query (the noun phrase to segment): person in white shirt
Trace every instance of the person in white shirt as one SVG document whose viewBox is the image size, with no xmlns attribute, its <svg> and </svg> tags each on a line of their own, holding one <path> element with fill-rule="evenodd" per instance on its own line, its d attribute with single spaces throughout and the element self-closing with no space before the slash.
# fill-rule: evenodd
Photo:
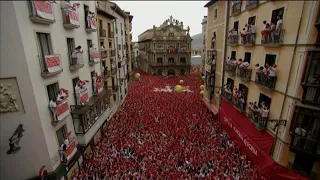
<svg viewBox="0 0 320 180">
<path fill-rule="evenodd" d="M 56 122 L 58 121 L 56 111 L 57 104 L 56 103 L 56 99 L 55 98 L 51 100 L 50 99 L 49 106 L 50 110 L 52 115 L 53 121 Z"/>
<path fill-rule="evenodd" d="M 243 63 L 242 61 L 241 68 L 248 69 L 249 69 L 250 64 L 248 64 L 250 63 L 246 60 L 245 59 Z"/>
<path fill-rule="evenodd" d="M 275 63 L 273 66 L 269 66 L 268 70 L 269 68 L 269 76 L 271 77 L 275 77 L 276 75 L 276 70 L 277 66 Z"/>
<path fill-rule="evenodd" d="M 89 48 L 89 50 L 90 60 L 88 61 L 93 61 L 94 59 L 93 58 L 93 54 L 95 49 L 92 44 L 91 44 Z"/>
<path fill-rule="evenodd" d="M 64 143 L 67 147 L 70 143 L 68 137 L 65 135 L 64 139 Z"/>
<path fill-rule="evenodd" d="M 77 101 L 76 104 L 79 105 L 80 105 L 80 92 L 81 94 L 80 80 L 79 80 L 76 85 L 75 87 L 76 101 Z"/>
<path fill-rule="evenodd" d="M 295 145 L 293 146 L 298 146 L 296 145 L 300 144 L 300 138 L 301 138 L 300 136 L 303 136 L 304 137 L 306 133 L 306 129 L 305 131 L 301 126 L 301 124 L 298 125 L 298 126 L 294 131 L 295 134 L 299 136 L 296 136 L 295 136 L 293 144 Z"/>
<path fill-rule="evenodd" d="M 280 30 L 282 27 L 283 22 L 281 18 L 279 17 L 281 16 L 277 16 L 277 19 L 276 30 Z"/>
<path fill-rule="evenodd" d="M 81 46 L 77 46 L 79 47 L 76 47 L 74 51 L 72 53 L 72 62 L 73 60 L 72 65 L 79 64 L 79 58 L 83 52 L 81 49 Z"/>
<path fill-rule="evenodd" d="M 266 119 L 268 117 L 269 109 L 268 111 L 267 107 L 263 107 L 265 108 L 262 108 L 261 115 L 263 119 Z"/>
<path fill-rule="evenodd" d="M 97 73 L 95 73 L 92 77 L 93 91 L 95 93 L 97 93 L 96 85 L 97 83 Z"/>
<path fill-rule="evenodd" d="M 60 88 L 58 95 L 57 96 L 57 100 L 56 100 L 58 104 L 62 101 L 67 98 L 68 95 L 61 89 Z"/>
</svg>

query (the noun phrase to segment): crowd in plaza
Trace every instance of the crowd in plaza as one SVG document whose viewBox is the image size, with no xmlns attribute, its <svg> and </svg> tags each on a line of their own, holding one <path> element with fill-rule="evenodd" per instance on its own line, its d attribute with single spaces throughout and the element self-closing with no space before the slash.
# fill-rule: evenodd
<svg viewBox="0 0 320 180">
<path fill-rule="evenodd" d="M 199 86 L 204 82 L 198 79 L 185 77 L 178 77 L 166 79 L 161 76 L 150 76 L 140 71 L 141 76 L 139 81 L 134 79 L 129 86 L 129 93 L 124 103 L 115 115 L 108 123 L 107 131 L 103 135 L 100 142 L 92 149 L 92 153 L 85 155 L 83 164 L 79 173 L 74 175 L 74 179 L 113 179 L 218 179 L 216 180 L 229 179 L 267 179 L 266 176 L 261 174 L 258 167 L 254 165 L 229 137 L 225 131 L 220 127 L 217 121 L 213 119 L 213 115 L 205 106 L 201 99 Z M 194 93 L 188 93 L 184 92 L 180 93 L 173 92 L 152 91 L 156 88 L 164 88 L 167 86 L 174 86 L 178 84 L 180 79 L 184 80 L 183 85 L 188 86 Z"/>
</svg>

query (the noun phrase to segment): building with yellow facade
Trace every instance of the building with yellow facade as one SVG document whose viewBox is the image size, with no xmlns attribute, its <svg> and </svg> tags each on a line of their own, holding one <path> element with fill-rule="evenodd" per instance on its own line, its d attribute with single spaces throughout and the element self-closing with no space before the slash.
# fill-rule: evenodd
<svg viewBox="0 0 320 180">
<path fill-rule="evenodd" d="M 129 13 L 131 12 L 125 12 L 127 15 L 127 17 L 125 21 L 125 37 L 126 35 L 125 42 L 127 50 L 126 52 L 127 62 L 127 66 L 128 72 L 127 77 L 129 77 L 132 71 L 132 43 L 131 45 L 132 37 L 132 24 L 133 16 Z"/>
<path fill-rule="evenodd" d="M 208 8 L 206 35 L 205 62 L 206 77 L 205 80 L 205 100 L 209 102 L 215 110 L 215 114 L 218 112 L 219 104 L 219 88 L 221 87 L 222 81 L 223 68 L 222 63 L 224 58 L 225 50 L 225 38 L 226 18 L 225 14 L 227 5 L 226 1 L 210 1 L 204 6 Z"/>
<path fill-rule="evenodd" d="M 215 89 L 211 106 L 220 108 L 219 113 L 221 124 L 233 122 L 235 127 L 242 130 L 242 141 L 245 133 L 248 140 L 243 143 L 249 148 L 247 141 L 252 141 L 251 151 L 256 153 L 253 147 L 260 153 L 271 157 L 274 162 L 314 179 L 320 178 L 320 97 L 320 52 L 319 45 L 320 41 L 319 30 L 319 1 L 236 1 L 230 2 L 212 1 L 207 3 L 208 11 L 207 38 L 207 63 L 212 63 L 212 51 L 216 58 L 213 84 L 207 84 L 206 93 L 206 99 L 212 99 L 210 85 Z M 223 97 L 219 103 L 219 93 Z M 210 72 L 206 78 L 210 78 Z M 262 155 L 255 158 L 260 159 Z"/>
<path fill-rule="evenodd" d="M 114 83 L 118 80 L 116 79 L 117 71 L 115 60 L 116 56 L 115 50 L 114 29 L 114 24 L 115 16 L 112 15 L 112 11 L 108 2 L 109 1 L 98 1 L 97 4 L 97 10 L 98 32 L 98 39 L 101 56 L 101 67 L 104 73 L 104 87 L 111 89 L 112 93 L 110 95 L 110 101 L 112 105 L 116 102 L 117 98 L 117 96 L 114 90 L 117 89 L 116 83 Z"/>
</svg>

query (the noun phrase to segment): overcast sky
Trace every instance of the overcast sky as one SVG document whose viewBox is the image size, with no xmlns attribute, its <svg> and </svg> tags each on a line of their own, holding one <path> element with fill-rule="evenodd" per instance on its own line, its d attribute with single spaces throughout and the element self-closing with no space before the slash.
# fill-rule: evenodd
<svg viewBox="0 0 320 180">
<path fill-rule="evenodd" d="M 119 5 L 123 10 L 128 11 L 134 16 L 132 23 L 133 41 L 137 41 L 139 35 L 148 29 L 153 28 L 153 25 L 159 26 L 167 19 L 172 15 L 174 19 L 176 19 L 183 22 L 185 29 L 189 24 L 190 28 L 190 36 L 201 33 L 202 29 L 201 24 L 203 18 L 207 13 L 207 9 L 203 6 L 209 1 L 112 1 Z"/>
</svg>

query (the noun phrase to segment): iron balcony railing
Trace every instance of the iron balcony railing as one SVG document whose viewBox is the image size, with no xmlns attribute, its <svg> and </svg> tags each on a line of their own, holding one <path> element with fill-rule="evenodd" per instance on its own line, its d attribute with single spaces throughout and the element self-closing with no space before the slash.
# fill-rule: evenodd
<svg viewBox="0 0 320 180">
<path fill-rule="evenodd" d="M 69 140 L 69 145 L 67 145 L 66 144 L 65 149 L 60 149 L 59 151 L 61 158 L 61 163 L 67 164 L 71 159 L 77 149 L 76 144 L 76 139 L 74 137 L 70 137 Z"/>
<path fill-rule="evenodd" d="M 61 10 L 62 12 L 63 25 L 65 28 L 72 29 L 78 28 L 80 27 L 79 16 L 78 12 L 75 10 L 69 8 L 65 9 L 62 8 Z"/>
<path fill-rule="evenodd" d="M 282 44 L 284 39 L 285 30 L 283 29 L 279 29 L 275 30 L 265 30 L 265 34 L 266 35 L 262 36 L 261 40 L 261 44 L 266 44 L 264 45 L 273 44 Z"/>
<path fill-rule="evenodd" d="M 104 37 L 105 39 L 106 35 L 106 30 L 104 29 L 100 29 L 99 31 L 100 37 Z"/>
<path fill-rule="evenodd" d="M 261 85 L 270 89 L 274 89 L 277 81 L 277 76 L 269 76 L 262 72 L 256 72 L 255 78 L 255 82 L 260 85 Z"/>
<path fill-rule="evenodd" d="M 290 147 L 298 150 L 312 154 L 316 156 L 320 157 L 320 141 L 315 139 L 313 139 L 309 137 L 299 135 L 293 132 L 290 133 L 292 138 L 291 139 Z"/>
<path fill-rule="evenodd" d="M 231 11 L 232 15 L 234 15 L 239 14 L 241 11 L 242 1 L 239 1 L 235 2 L 232 6 L 232 13 Z"/>
<path fill-rule="evenodd" d="M 183 66 L 190 65 L 190 63 L 188 62 L 183 62 L 185 63 L 181 62 L 169 62 L 171 63 L 167 62 L 148 62 L 149 65 L 154 66 Z"/>
<path fill-rule="evenodd" d="M 53 4 L 48 1 L 33 1 L 29 0 L 28 3 L 29 10 L 30 14 L 29 16 L 30 20 L 34 22 L 35 23 L 51 24 L 55 23 L 54 8 Z M 40 13 L 44 11 L 47 13 Z"/>
<path fill-rule="evenodd" d="M 229 101 L 232 102 L 232 91 L 228 91 L 224 89 L 222 89 L 221 92 L 222 92 L 222 96 Z"/>
<path fill-rule="evenodd" d="M 303 86 L 304 92 L 303 91 L 302 101 L 309 103 L 318 104 L 320 104 L 320 86 L 317 87 L 313 86 L 314 87 L 310 86 L 305 86 L 307 85 Z"/>
<path fill-rule="evenodd" d="M 251 45 L 255 44 L 256 37 L 256 33 L 248 33 L 246 34 L 242 34 L 241 37 L 242 35 L 241 40 L 241 44 L 244 45 Z"/>
<path fill-rule="evenodd" d="M 248 116 L 255 124 L 257 129 L 260 130 L 265 130 L 267 126 L 268 116 L 267 114 L 267 117 L 263 117 L 261 113 L 258 111 L 252 111 L 250 110 L 248 114 Z"/>
<path fill-rule="evenodd" d="M 48 107 L 51 115 L 51 123 L 54 127 L 55 126 L 65 121 L 63 120 L 70 114 L 69 111 L 68 99 L 68 95 L 66 95 L 62 100 L 58 102 L 57 100 L 56 104 L 56 108 L 54 109 L 53 110 L 50 106 Z"/>
<path fill-rule="evenodd" d="M 109 53 L 110 57 L 114 57 L 116 54 L 115 50 L 109 50 Z"/>
<path fill-rule="evenodd" d="M 107 54 L 108 56 L 107 50 L 100 50 L 100 54 L 101 58 L 103 58 L 104 59 L 108 57 Z"/>
<path fill-rule="evenodd" d="M 115 67 L 113 68 L 111 68 L 111 73 L 112 75 L 116 75 L 117 73 L 117 68 Z"/>
<path fill-rule="evenodd" d="M 250 69 L 243 68 L 237 67 L 237 74 L 236 72 L 237 76 L 238 76 L 245 79 L 250 80 L 251 78 L 252 70 Z"/>
<path fill-rule="evenodd" d="M 236 67 L 238 67 L 234 64 L 231 64 L 225 63 L 225 71 L 232 74 L 236 74 Z"/>
<path fill-rule="evenodd" d="M 105 79 L 107 79 L 111 77 L 111 71 L 109 70 L 105 70 L 103 73 L 104 80 Z"/>
<path fill-rule="evenodd" d="M 229 35 L 228 38 L 228 44 L 239 44 L 239 35 Z"/>
<path fill-rule="evenodd" d="M 54 54 L 56 55 L 48 55 L 42 56 L 44 55 L 38 55 L 41 71 L 41 75 L 45 77 L 61 73 L 63 71 L 61 57 L 59 54 Z"/>
<path fill-rule="evenodd" d="M 94 17 L 88 15 L 85 19 L 86 27 L 85 25 L 85 30 L 88 32 L 96 32 L 97 28 L 97 19 Z"/>
<path fill-rule="evenodd" d="M 250 1 L 246 1 L 246 10 L 252 9 L 258 6 L 259 5 L 259 1 L 257 0 L 248 0 Z"/>
<path fill-rule="evenodd" d="M 241 101 L 240 99 L 233 97 L 232 98 L 232 104 L 241 112 L 245 112 L 246 110 L 246 102 L 245 101 Z"/>
<path fill-rule="evenodd" d="M 84 67 L 84 63 L 83 56 L 82 54 L 77 54 L 73 56 L 72 57 L 72 53 L 68 53 L 69 63 L 69 68 L 70 70 L 74 70 Z"/>
<path fill-rule="evenodd" d="M 108 31 L 108 38 L 114 38 L 114 33 L 112 31 Z"/>
</svg>

